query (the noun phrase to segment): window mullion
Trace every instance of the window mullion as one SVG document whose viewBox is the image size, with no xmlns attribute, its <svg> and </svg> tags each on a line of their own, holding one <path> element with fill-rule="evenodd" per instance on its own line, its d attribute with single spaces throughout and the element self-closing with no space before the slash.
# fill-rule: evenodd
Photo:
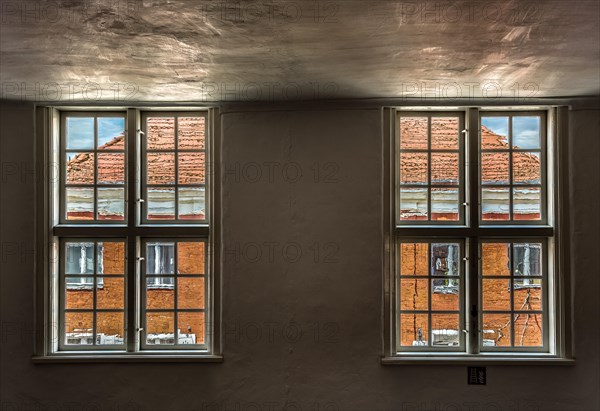
<svg viewBox="0 0 600 411">
<path fill-rule="evenodd" d="M 135 230 L 138 225 L 139 219 L 138 207 L 139 189 L 137 182 L 139 181 L 138 169 L 139 149 L 139 111 L 136 109 L 127 109 L 127 169 L 128 193 L 126 202 L 127 212 L 128 231 L 127 240 L 127 249 L 126 253 L 127 257 L 126 278 L 127 291 L 126 306 L 126 318 L 127 352 L 135 352 L 139 350 L 138 316 L 139 294 L 137 281 L 138 275 L 137 269 L 138 265 L 138 249 L 139 247 Z"/>
<path fill-rule="evenodd" d="M 478 354 L 480 350 L 480 329 L 479 325 L 480 313 L 482 310 L 480 305 L 479 266 L 479 244 L 480 240 L 478 236 L 468 238 L 468 251 L 466 264 L 467 268 L 466 272 L 467 294 L 465 308 L 465 316 L 467 323 L 467 352 L 470 354 Z"/>
<path fill-rule="evenodd" d="M 467 177 L 465 182 L 467 189 L 468 216 L 469 236 L 466 240 L 468 244 L 468 251 L 466 269 L 467 298 L 465 300 L 465 316 L 467 324 L 467 353 L 476 355 L 479 351 L 479 312 L 481 312 L 479 294 L 479 231 L 480 206 L 480 161 L 479 142 L 480 138 L 479 109 L 470 107 L 467 111 L 466 143 L 467 155 Z"/>
</svg>

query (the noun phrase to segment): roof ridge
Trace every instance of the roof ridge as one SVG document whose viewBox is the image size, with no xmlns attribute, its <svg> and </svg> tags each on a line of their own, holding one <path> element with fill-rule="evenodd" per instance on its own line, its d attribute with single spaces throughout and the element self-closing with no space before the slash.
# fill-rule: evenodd
<svg viewBox="0 0 600 411">
<path fill-rule="evenodd" d="M 119 136 L 114 137 L 110 140 L 104 144 L 98 147 L 99 150 L 104 148 L 109 147 L 116 144 L 122 140 L 123 140 L 125 136 L 123 132 L 122 134 L 118 135 Z"/>
</svg>

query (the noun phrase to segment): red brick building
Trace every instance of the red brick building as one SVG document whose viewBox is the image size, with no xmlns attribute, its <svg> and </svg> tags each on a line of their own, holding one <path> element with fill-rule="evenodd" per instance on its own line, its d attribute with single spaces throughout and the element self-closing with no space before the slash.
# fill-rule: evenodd
<svg viewBox="0 0 600 411">
<path fill-rule="evenodd" d="M 148 312 L 144 318 L 146 342 L 150 344 L 201 344 L 205 342 L 205 322 L 204 317 L 205 299 L 205 243 L 199 242 L 148 241 L 145 245 L 145 271 L 147 278 L 142 291 L 147 310 L 161 310 Z M 125 280 L 124 276 L 125 260 L 124 243 L 111 241 L 86 242 L 70 241 L 66 243 L 65 320 L 66 344 L 91 344 L 93 339 L 93 325 L 96 324 L 96 344 L 122 344 L 124 339 Z M 177 218 L 181 220 L 204 220 L 205 148 L 205 119 L 201 117 L 178 117 L 177 142 L 173 118 L 152 117 L 148 119 L 147 141 L 146 146 L 147 168 L 144 172 L 148 186 L 147 220 L 173 220 L 178 208 Z M 67 190 L 67 220 L 94 220 L 94 200 L 96 204 L 97 220 L 124 220 L 125 148 L 125 136 L 121 133 L 94 151 L 72 154 L 66 163 L 65 185 L 97 185 L 97 195 L 92 190 Z M 94 252 L 98 257 L 98 267 L 94 269 Z M 176 208 L 174 191 L 178 190 L 178 203 Z M 94 270 L 98 277 L 94 288 Z M 175 342 L 175 320 L 178 336 Z M 90 200 L 84 196 L 98 196 Z"/>
<path fill-rule="evenodd" d="M 428 142 L 428 119 L 424 117 L 407 117 L 400 120 L 400 156 L 399 160 L 400 220 L 458 221 L 460 161 L 458 120 L 451 118 L 436 118 L 431 120 L 431 140 Z M 400 276 L 399 282 L 400 336 L 401 346 L 426 345 L 430 328 L 433 345 L 457 345 L 461 329 L 459 322 L 459 293 L 458 278 L 444 279 L 444 276 L 458 276 L 460 264 L 457 245 L 445 244 L 442 240 L 438 244 L 416 243 L 404 243 L 399 246 Z M 511 279 L 510 266 L 512 258 L 515 271 L 512 275 L 541 275 L 541 248 L 539 244 L 486 243 L 482 247 L 482 268 L 481 289 L 483 316 L 483 344 L 490 346 L 511 346 L 511 315 L 514 323 L 514 346 L 541 346 L 543 333 L 541 314 L 525 312 L 529 310 L 542 310 L 541 279 Z M 512 177 L 510 175 L 508 138 L 481 126 L 481 150 L 498 150 L 490 152 L 482 151 L 480 169 L 482 185 L 481 218 L 486 221 L 511 220 L 509 189 L 497 185 L 509 185 L 511 178 L 516 187 L 520 183 L 539 184 L 541 177 L 540 157 L 534 153 L 517 151 L 512 153 Z M 540 220 L 540 190 L 534 189 L 514 189 L 512 220 Z M 428 315 L 421 312 L 431 310 L 431 325 Z M 485 313 L 485 311 L 503 311 L 503 313 Z M 431 202 L 428 216 L 428 194 Z M 437 183 L 445 188 L 434 188 Z M 431 163 L 430 170 L 427 163 L 430 157 Z M 492 188 L 485 184 L 496 184 Z"/>
</svg>

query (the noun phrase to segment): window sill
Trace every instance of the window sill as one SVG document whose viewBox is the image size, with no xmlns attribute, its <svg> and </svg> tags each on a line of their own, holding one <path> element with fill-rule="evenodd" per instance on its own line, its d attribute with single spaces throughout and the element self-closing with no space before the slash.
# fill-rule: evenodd
<svg viewBox="0 0 600 411">
<path fill-rule="evenodd" d="M 56 354 L 44 356 L 32 356 L 32 362 L 36 364 L 69 363 L 222 363 L 224 359 L 222 355 L 208 355 L 174 354 L 167 355 L 163 354 L 84 354 L 78 353 L 74 354 L 70 353 L 66 354 Z"/>
<path fill-rule="evenodd" d="M 381 365 L 529 365 L 527 366 L 536 365 L 572 366 L 576 364 L 575 359 L 569 358 L 564 358 L 547 355 L 498 355 L 480 354 L 476 356 L 470 355 L 426 355 L 404 355 L 381 357 Z"/>
</svg>

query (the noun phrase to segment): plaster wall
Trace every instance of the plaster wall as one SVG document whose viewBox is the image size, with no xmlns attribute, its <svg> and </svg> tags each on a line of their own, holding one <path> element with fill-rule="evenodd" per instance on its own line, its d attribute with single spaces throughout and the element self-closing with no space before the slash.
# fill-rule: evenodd
<svg viewBox="0 0 600 411">
<path fill-rule="evenodd" d="M 329 108 L 318 110 L 307 107 L 295 109 L 231 107 L 222 111 L 223 294 L 223 334 L 225 362 L 218 364 L 33 364 L 31 360 L 33 341 L 35 163 L 34 152 L 34 116 L 33 105 L 3 101 L 0 107 L 1 160 L 2 164 L 1 220 L 2 270 L 0 277 L 1 313 L 0 397 L 2 410 L 50 409 L 97 410 L 259 410 L 284 409 L 321 410 L 596 410 L 600 408 L 599 292 L 600 196 L 600 109 L 572 108 L 569 137 L 571 229 L 571 267 L 573 275 L 575 347 L 577 359 L 576 366 L 488 366 L 487 386 L 467 386 L 465 366 L 382 366 L 379 361 L 382 348 L 382 128 L 380 107 Z"/>
</svg>

